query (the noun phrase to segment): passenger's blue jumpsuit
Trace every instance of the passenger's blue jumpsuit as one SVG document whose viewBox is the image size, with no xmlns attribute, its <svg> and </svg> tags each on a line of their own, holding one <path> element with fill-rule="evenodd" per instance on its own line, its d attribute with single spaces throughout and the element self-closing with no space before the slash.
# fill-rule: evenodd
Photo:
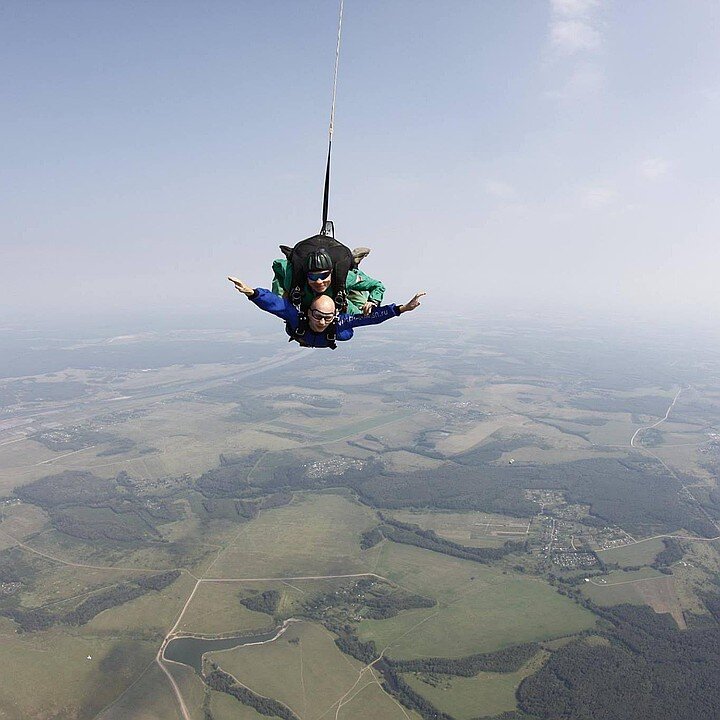
<svg viewBox="0 0 720 720">
<path fill-rule="evenodd" d="M 368 316 L 358 315 L 340 314 L 336 320 L 335 337 L 336 341 L 346 341 L 352 339 L 354 333 L 353 328 L 369 325 L 376 325 L 397 316 L 401 313 L 395 303 L 375 308 Z M 257 288 L 249 299 L 260 308 L 284 320 L 292 332 L 298 329 L 300 319 L 298 310 L 287 300 L 266 289 Z M 302 337 L 302 344 L 310 347 L 323 348 L 330 347 L 325 333 L 315 333 L 308 327 Z"/>
</svg>

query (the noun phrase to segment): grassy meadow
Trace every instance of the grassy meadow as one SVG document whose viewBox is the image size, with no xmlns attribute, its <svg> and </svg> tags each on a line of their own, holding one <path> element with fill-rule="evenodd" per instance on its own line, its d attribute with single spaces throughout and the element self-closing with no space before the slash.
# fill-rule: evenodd
<svg viewBox="0 0 720 720">
<path fill-rule="evenodd" d="M 453 716 L 458 720 L 472 720 L 479 717 L 498 715 L 516 710 L 515 692 L 521 681 L 539 668 L 540 662 L 533 662 L 516 672 L 506 673 L 481 672 L 472 677 L 434 676 L 432 683 L 424 681 L 419 674 L 407 673 L 403 677 L 413 689 L 432 703 L 436 708 Z"/>
<path fill-rule="evenodd" d="M 600 557 L 605 563 L 612 564 L 616 563 L 621 567 L 630 567 L 651 564 L 655 559 L 656 555 L 664 549 L 664 545 L 661 538 L 654 538 L 648 540 L 616 548 L 601 551 L 598 553 Z"/>
<path fill-rule="evenodd" d="M 454 513 L 450 512 L 394 511 L 391 516 L 402 522 L 416 524 L 424 529 L 433 530 L 438 536 L 466 546 L 479 547 L 498 547 L 508 540 L 523 541 L 536 535 L 535 529 L 530 526 L 531 518 L 517 518 L 481 512 Z"/>
<path fill-rule="evenodd" d="M 318 720 L 324 717 L 335 717 L 339 707 L 339 718 L 351 718 L 372 717 L 378 720 L 403 720 L 404 712 L 390 697 L 380 690 L 374 671 L 356 660 L 340 652 L 335 645 L 333 636 L 321 626 L 313 623 L 303 622 L 292 625 L 280 639 L 264 645 L 245 647 L 209 654 L 208 657 L 257 693 L 274 698 L 285 704 L 304 720 Z"/>
<path fill-rule="evenodd" d="M 386 542 L 383 546 L 375 571 L 389 578 L 405 589 L 435 598 L 438 602 L 436 608 L 404 611 L 395 617 L 384 620 L 364 620 L 360 625 L 360 635 L 363 640 L 374 639 L 379 649 L 386 648 L 390 657 L 406 659 L 427 656 L 458 657 L 480 652 L 488 652 L 513 644 L 547 639 L 594 627 L 595 621 L 593 614 L 556 592 L 543 581 L 515 573 L 505 573 L 493 568 L 414 547 Z"/>
<path fill-rule="evenodd" d="M 369 570 L 366 555 L 360 548 L 360 534 L 378 523 L 372 510 L 340 494 L 299 494 L 290 505 L 264 511 L 253 521 L 240 525 L 234 540 L 206 570 L 206 577 L 231 578 L 267 578 L 306 575 L 325 575 L 363 572 Z"/>
</svg>

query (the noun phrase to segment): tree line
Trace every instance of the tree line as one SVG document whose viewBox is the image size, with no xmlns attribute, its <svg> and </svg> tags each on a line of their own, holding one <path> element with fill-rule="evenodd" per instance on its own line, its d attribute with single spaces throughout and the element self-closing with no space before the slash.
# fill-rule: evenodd
<svg viewBox="0 0 720 720">
<path fill-rule="evenodd" d="M 120 605 L 142 596 L 151 591 L 159 591 L 167 587 L 180 576 L 180 571 L 174 570 L 150 576 L 131 582 L 119 584 L 101 591 L 90 596 L 81 602 L 73 609 L 64 613 L 54 613 L 42 608 L 26 608 L 16 607 L 3 609 L 0 613 L 16 622 L 22 632 L 34 632 L 48 629 L 55 624 L 78 626 L 85 625 L 101 612 Z"/>
<path fill-rule="evenodd" d="M 397 543 L 412 545 L 444 554 L 481 563 L 488 563 L 499 560 L 511 553 L 525 551 L 527 547 L 525 542 L 513 541 L 508 541 L 498 548 L 487 548 L 467 546 L 448 540 L 439 536 L 432 530 L 425 530 L 414 524 L 404 523 L 386 515 L 379 513 L 382 524 L 377 528 L 383 537 Z"/>
<path fill-rule="evenodd" d="M 253 708 L 262 715 L 281 718 L 281 720 L 300 720 L 296 714 L 285 705 L 273 699 L 262 696 L 243 686 L 237 684 L 232 676 L 215 666 L 204 678 L 205 683 L 214 690 L 226 693 L 234 697 L 243 704 Z"/>
<path fill-rule="evenodd" d="M 429 657 L 407 660 L 389 660 L 391 665 L 397 672 L 421 672 L 468 677 L 476 676 L 481 671 L 485 672 L 508 673 L 517 671 L 538 653 L 540 646 L 536 643 L 524 643 L 489 653 L 475 654 L 458 658 Z"/>
<path fill-rule="evenodd" d="M 490 463 L 500 449 L 493 446 L 482 447 L 448 460 L 437 468 L 407 473 L 389 472 L 378 458 L 361 468 L 351 468 L 332 478 L 315 479 L 308 476 L 305 469 L 297 463 L 275 468 L 268 487 L 318 489 L 330 483 L 349 487 L 371 506 L 389 509 L 411 507 L 485 511 L 525 518 L 536 513 L 538 506 L 524 495 L 526 489 L 556 489 L 565 493 L 569 503 L 590 505 L 592 517 L 582 521 L 594 525 L 617 525 L 632 533 L 672 532 L 683 527 L 707 538 L 714 534 L 714 527 L 698 508 L 681 495 L 679 482 L 657 461 L 631 456 L 623 459 L 595 458 L 547 465 L 524 463 L 510 466 Z M 701 498 L 701 502 L 713 513 L 715 506 Z"/>
</svg>

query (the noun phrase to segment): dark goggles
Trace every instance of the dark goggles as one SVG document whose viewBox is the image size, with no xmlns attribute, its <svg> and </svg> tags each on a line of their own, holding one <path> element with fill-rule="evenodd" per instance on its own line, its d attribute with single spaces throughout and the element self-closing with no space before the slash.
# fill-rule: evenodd
<svg viewBox="0 0 720 720">
<path fill-rule="evenodd" d="M 311 281 L 315 281 L 324 280 L 328 278 L 331 274 L 330 269 L 325 271 L 313 272 L 307 272 L 307 279 Z"/>
<path fill-rule="evenodd" d="M 309 312 L 312 317 L 316 320 L 325 320 L 330 321 L 334 319 L 337 315 L 336 313 L 325 313 L 315 309 L 311 309 Z"/>
</svg>

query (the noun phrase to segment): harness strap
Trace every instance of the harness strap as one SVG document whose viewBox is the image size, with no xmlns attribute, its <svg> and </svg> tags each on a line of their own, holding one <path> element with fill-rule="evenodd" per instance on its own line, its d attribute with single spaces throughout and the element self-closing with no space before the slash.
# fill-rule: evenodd
<svg viewBox="0 0 720 720">
<path fill-rule="evenodd" d="M 289 342 L 295 341 L 304 346 L 309 346 L 304 337 L 309 326 L 306 313 L 300 313 L 298 321 L 298 326 L 294 329 L 291 327 L 289 322 L 285 322 L 285 330 L 289 337 Z M 333 350 L 337 349 L 336 338 L 337 321 L 335 319 L 328 327 L 324 333 L 327 343 L 327 347 Z"/>
<path fill-rule="evenodd" d="M 340 288 L 335 294 L 334 300 L 335 302 L 337 311 L 341 313 L 347 313 L 348 301 L 346 290 Z"/>
</svg>

